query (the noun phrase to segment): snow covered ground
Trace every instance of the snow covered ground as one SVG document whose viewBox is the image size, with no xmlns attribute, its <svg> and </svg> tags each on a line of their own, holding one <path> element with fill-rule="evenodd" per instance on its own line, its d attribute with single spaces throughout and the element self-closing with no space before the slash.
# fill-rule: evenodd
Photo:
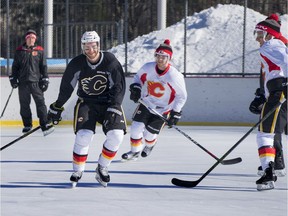
<svg viewBox="0 0 288 216">
<path fill-rule="evenodd" d="M 21 215 L 26 216 L 93 215 L 106 216 L 110 215 L 129 216 L 163 215 L 168 216 L 173 215 L 189 216 L 193 215 L 202 216 L 242 216 L 246 215 L 265 216 L 271 215 L 280 216 L 287 216 L 287 177 L 278 178 L 275 190 L 257 192 L 255 182 L 259 177 L 255 174 L 259 163 L 256 142 L 256 130 L 251 133 L 226 159 L 242 157 L 243 162 L 233 165 L 218 165 L 197 187 L 188 189 L 177 187 L 171 184 L 171 179 L 175 177 L 188 180 L 196 180 L 217 161 L 174 129 L 165 128 L 159 138 L 158 143 L 149 157 L 135 162 L 121 163 L 121 154 L 129 150 L 129 130 L 119 151 L 114 161 L 109 168 L 111 181 L 107 188 L 101 187 L 96 181 L 94 172 L 104 139 L 101 128 L 97 127 L 97 131 L 90 149 L 86 170 L 77 188 L 71 190 L 69 180 L 73 166 L 71 162 L 74 137 L 71 126 L 56 126 L 55 132 L 44 138 L 40 130 L 1 151 L 1 216 Z M 220 127 L 178 126 L 181 130 L 189 135 L 200 144 L 219 158 L 247 132 L 251 127 Z M 1 127 L 1 147 L 21 135 L 21 128 L 9 127 Z M 287 158 L 287 140 L 283 135 L 284 143 L 285 161 Z"/>
<path fill-rule="evenodd" d="M 221 4 L 216 7 L 212 7 L 195 14 L 192 16 L 187 17 L 187 61 L 186 65 L 188 73 L 242 73 L 243 40 L 244 6 Z M 167 38 L 171 40 L 171 45 L 173 48 L 173 53 L 172 64 L 181 71 L 184 71 L 184 20 L 183 20 L 163 30 L 152 32 L 146 35 L 139 36 L 127 45 L 128 51 L 128 71 L 135 72 L 146 62 L 155 60 L 153 54 L 156 48 Z M 246 40 L 245 47 L 245 73 L 258 73 L 260 61 L 258 52 L 259 44 L 255 40 L 253 34 L 256 24 L 268 17 L 248 8 L 246 14 L 246 32 L 245 36 Z M 125 49 L 125 45 L 119 45 L 110 50 L 119 60 L 122 64 L 126 62 L 124 53 Z M 284 36 L 288 37 L 288 15 L 281 16 L 282 25 L 281 30 Z"/>
</svg>

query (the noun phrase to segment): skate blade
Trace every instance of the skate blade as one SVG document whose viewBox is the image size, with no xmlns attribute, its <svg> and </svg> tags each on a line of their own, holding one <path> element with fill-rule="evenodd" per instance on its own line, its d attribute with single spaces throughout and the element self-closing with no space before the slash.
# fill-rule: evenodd
<svg viewBox="0 0 288 216">
<path fill-rule="evenodd" d="M 137 161 L 138 159 L 138 158 L 124 159 L 122 157 L 121 162 Z"/>
<path fill-rule="evenodd" d="M 55 127 L 53 127 L 45 131 L 43 131 L 43 136 L 46 136 L 52 133 L 53 131 L 54 133 Z"/>
<path fill-rule="evenodd" d="M 263 176 L 264 175 L 264 171 L 262 170 L 258 170 L 257 175 L 259 176 Z"/>
<path fill-rule="evenodd" d="M 275 188 L 275 184 L 274 181 L 269 181 L 264 184 L 257 184 L 257 190 L 260 191 L 266 190 L 270 190 Z"/>
<path fill-rule="evenodd" d="M 107 186 L 108 183 L 101 180 L 100 177 L 97 176 L 95 177 L 98 182 L 104 187 L 108 187 Z"/>
<path fill-rule="evenodd" d="M 286 173 L 285 169 L 281 170 L 275 170 L 275 175 L 279 177 L 283 177 L 287 174 Z"/>
<path fill-rule="evenodd" d="M 76 188 L 76 187 L 78 183 L 79 182 L 72 182 L 71 180 L 71 188 Z"/>
</svg>

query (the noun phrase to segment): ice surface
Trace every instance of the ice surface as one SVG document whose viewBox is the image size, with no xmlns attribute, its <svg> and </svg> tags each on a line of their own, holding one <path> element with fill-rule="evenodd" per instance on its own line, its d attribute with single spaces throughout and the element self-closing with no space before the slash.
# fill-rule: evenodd
<svg viewBox="0 0 288 216">
<path fill-rule="evenodd" d="M 263 216 L 273 215 L 282 216 L 287 216 L 287 177 L 278 178 L 275 190 L 257 192 L 255 182 L 259 177 L 255 174 L 259 164 L 255 130 L 226 158 L 242 157 L 243 161 L 235 165 L 218 165 L 197 187 L 188 189 L 177 187 L 171 184 L 171 179 L 175 177 L 190 180 L 196 180 L 217 161 L 174 129 L 164 128 L 153 151 L 148 158 L 141 158 L 137 161 L 124 163 L 120 162 L 122 153 L 129 151 L 129 130 L 114 161 L 109 168 L 111 181 L 107 188 L 103 188 L 95 179 L 95 170 L 103 142 L 105 138 L 99 126 L 91 145 L 85 173 L 75 189 L 71 189 L 69 180 L 72 170 L 72 154 L 74 139 L 74 134 L 71 126 L 57 126 L 55 132 L 45 137 L 38 131 L 5 149 L 1 153 L 1 216 L 9 216 L 16 215 L 27 216 L 92 215 L 106 216 L 110 215 L 129 216 L 175 215 L 220 216 L 244 216 L 248 215 Z M 179 128 L 190 136 L 196 141 L 219 158 L 251 128 L 247 127 L 178 126 Z M 1 127 L 1 147 L 17 138 L 20 134 L 22 128 L 8 127 Z M 287 138 L 283 136 L 284 152 L 287 159 Z"/>
</svg>

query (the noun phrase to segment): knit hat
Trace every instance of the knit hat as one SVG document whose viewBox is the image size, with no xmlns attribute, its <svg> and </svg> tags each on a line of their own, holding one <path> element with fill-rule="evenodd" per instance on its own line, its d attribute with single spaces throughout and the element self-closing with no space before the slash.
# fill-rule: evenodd
<svg viewBox="0 0 288 216">
<path fill-rule="evenodd" d="M 267 19 L 263 21 L 262 21 L 256 25 L 255 29 L 256 31 L 259 30 L 265 31 L 269 34 L 275 37 L 276 38 L 278 38 L 280 35 L 280 24 L 276 21 L 273 19 Z"/>
<path fill-rule="evenodd" d="M 34 37 L 36 40 L 37 36 L 36 31 L 35 31 L 31 29 L 29 29 L 25 34 L 25 39 L 29 38 L 30 37 Z"/>
<path fill-rule="evenodd" d="M 273 13 L 275 14 L 271 14 L 268 18 L 267 16 L 266 20 L 271 19 L 275 20 L 276 21 L 281 25 L 280 15 L 277 13 Z"/>
<path fill-rule="evenodd" d="M 167 55 L 170 57 L 171 60 L 173 52 L 171 45 L 170 47 L 170 41 L 171 40 L 167 39 L 163 42 L 165 43 L 160 44 L 158 48 L 156 49 L 155 54 L 164 55 L 166 54 Z"/>
</svg>

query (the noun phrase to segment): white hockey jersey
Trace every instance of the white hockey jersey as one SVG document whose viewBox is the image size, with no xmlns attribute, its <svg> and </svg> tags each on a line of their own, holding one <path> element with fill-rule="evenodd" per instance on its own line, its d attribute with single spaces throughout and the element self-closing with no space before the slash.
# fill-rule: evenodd
<svg viewBox="0 0 288 216">
<path fill-rule="evenodd" d="M 163 114 L 171 110 L 173 110 L 177 112 L 181 111 L 187 99 L 187 94 L 186 87 L 183 75 L 174 67 L 169 64 L 167 68 L 162 74 L 158 74 L 156 70 L 156 62 L 149 62 L 142 66 L 134 77 L 134 83 L 138 83 L 142 86 L 141 97 L 144 102 L 150 107 L 157 110 L 159 113 Z"/>
<path fill-rule="evenodd" d="M 260 48 L 259 51 L 260 52 L 261 60 L 263 68 L 262 68 L 265 73 L 265 78 L 264 83 L 266 97 L 268 93 L 266 85 L 269 80 L 281 77 L 287 77 L 288 75 L 288 49 L 282 41 L 278 39 L 271 39 L 263 44 Z"/>
</svg>

